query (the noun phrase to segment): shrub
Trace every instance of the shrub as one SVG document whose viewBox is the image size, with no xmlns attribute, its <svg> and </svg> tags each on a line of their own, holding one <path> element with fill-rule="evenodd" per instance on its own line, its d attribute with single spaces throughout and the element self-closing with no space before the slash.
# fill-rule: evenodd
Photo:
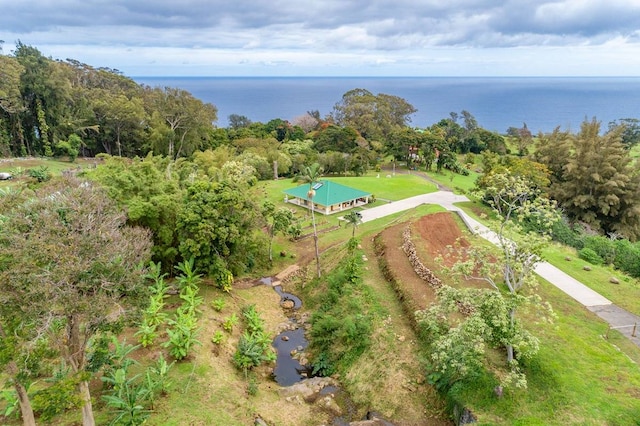
<svg viewBox="0 0 640 426">
<path fill-rule="evenodd" d="M 640 277 L 640 247 L 639 243 L 633 244 L 627 240 L 622 239 L 620 240 L 616 240 L 614 244 L 615 248 L 615 254 L 614 263 L 615 267 L 629 274 L 634 277 Z"/>
<path fill-rule="evenodd" d="M 224 335 L 221 330 L 217 330 L 213 335 L 211 339 L 212 343 L 219 345 L 224 341 Z"/>
<path fill-rule="evenodd" d="M 224 308 L 226 304 L 225 300 L 221 298 L 218 298 L 212 301 L 212 306 L 217 312 L 221 312 Z"/>
<path fill-rule="evenodd" d="M 615 247 L 614 240 L 608 238 L 603 236 L 589 236 L 584 239 L 584 247 L 591 249 L 598 254 L 599 257 L 607 264 L 613 264 L 615 257 Z"/>
<path fill-rule="evenodd" d="M 149 324 L 146 320 L 142 320 L 144 321 L 139 325 L 139 329 L 134 335 L 138 337 L 138 341 L 143 348 L 147 348 L 153 344 L 158 335 L 157 330 L 157 326 Z"/>
<path fill-rule="evenodd" d="M 51 179 L 51 175 L 48 170 L 48 166 L 41 166 L 35 169 L 29 169 L 28 172 L 29 177 L 36 179 L 39 182 L 45 182 Z"/>
<path fill-rule="evenodd" d="M 237 324 L 238 320 L 237 316 L 233 313 L 223 321 L 223 327 L 227 332 L 231 332 L 232 331 L 234 326 Z"/>
<path fill-rule="evenodd" d="M 578 252 L 580 258 L 594 265 L 600 265 L 603 263 L 603 259 L 592 249 L 587 247 L 585 247 Z"/>
<path fill-rule="evenodd" d="M 351 251 L 344 261 L 332 273 L 326 276 L 327 284 L 327 291 L 323 292 L 319 299 L 320 307 L 312 316 L 310 333 L 312 338 L 310 347 L 313 358 L 314 372 L 324 375 L 331 374 L 336 371 L 342 372 L 349 368 L 367 348 L 371 342 L 370 338 L 373 331 L 374 313 L 366 311 L 369 304 L 367 288 L 361 285 L 362 263 L 357 252 Z"/>
<path fill-rule="evenodd" d="M 34 412 L 38 413 L 40 420 L 47 421 L 68 409 L 76 408 L 81 406 L 83 402 L 77 392 L 77 386 L 80 381 L 77 376 L 69 376 L 64 378 L 58 379 L 50 386 L 34 393 L 31 399 Z"/>
<path fill-rule="evenodd" d="M 270 347 L 270 339 L 267 338 L 261 333 L 254 335 L 244 332 L 240 338 L 237 349 L 233 357 L 234 362 L 237 367 L 245 371 L 258 366 L 262 363 L 272 361 L 275 359 L 275 354 Z"/>
<path fill-rule="evenodd" d="M 584 247 L 584 235 L 578 227 L 571 227 L 567 219 L 563 217 L 561 220 L 554 222 L 551 229 L 551 233 L 553 240 L 577 249 L 578 251 Z"/>
</svg>

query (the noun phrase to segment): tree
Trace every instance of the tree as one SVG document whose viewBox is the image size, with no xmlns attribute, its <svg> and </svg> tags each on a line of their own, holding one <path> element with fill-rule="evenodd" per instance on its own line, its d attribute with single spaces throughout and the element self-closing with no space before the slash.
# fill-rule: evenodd
<svg viewBox="0 0 640 426">
<path fill-rule="evenodd" d="M 126 217 L 97 185 L 72 179 L 62 179 L 36 190 L 36 196 L 5 210 L 0 256 L 3 260 L 3 267 L 0 273 L 0 294 L 8 305 L 17 307 L 31 319 L 34 330 L 51 335 L 49 342 L 58 346 L 65 361 L 79 380 L 79 391 L 83 402 L 82 413 L 83 425 L 95 425 L 88 382 L 86 349 L 88 342 L 96 333 L 122 326 L 127 318 L 136 313 L 144 298 L 143 272 L 139 265 L 148 261 L 151 243 L 148 231 L 125 226 Z"/>
<path fill-rule="evenodd" d="M 406 126 L 412 114 L 416 112 L 415 108 L 405 100 L 399 97 L 385 94 L 374 95 L 366 89 L 354 89 L 345 93 L 340 101 L 334 106 L 333 117 L 337 125 L 353 127 L 368 141 L 381 140 L 389 134 L 394 128 Z"/>
<path fill-rule="evenodd" d="M 269 201 L 265 201 L 263 205 L 262 212 L 263 217 L 267 220 L 267 225 L 269 237 L 269 261 L 273 262 L 272 245 L 274 237 L 278 232 L 285 232 L 291 225 L 293 221 L 293 213 L 288 209 L 283 207 L 276 210 L 275 205 Z"/>
<path fill-rule="evenodd" d="M 631 148 L 640 142 L 640 120 L 635 118 L 623 118 L 625 119 L 615 120 L 609 123 L 608 128 L 609 126 L 608 132 L 612 132 L 618 127 L 622 127 L 621 140 L 624 146 L 629 149 Z"/>
<path fill-rule="evenodd" d="M 205 103 L 194 97 L 187 91 L 180 89 L 167 87 L 163 89 L 157 88 L 153 89 L 147 88 L 148 105 L 162 118 L 169 131 L 166 140 L 167 144 L 159 153 L 166 154 L 173 159 L 178 157 L 191 155 L 194 151 L 202 146 L 203 139 L 208 136 L 208 132 L 213 128 L 213 124 L 217 119 L 217 108 L 211 104 Z"/>
<path fill-rule="evenodd" d="M 362 215 L 358 212 L 357 212 L 353 210 L 348 213 L 344 215 L 344 219 L 345 219 L 348 225 L 352 226 L 352 238 L 356 237 L 355 236 L 355 231 L 358 225 L 362 223 Z"/>
<path fill-rule="evenodd" d="M 584 222 L 593 228 L 605 232 L 616 232 L 632 240 L 640 238 L 640 169 L 632 160 L 621 139 L 622 127 L 617 127 L 603 135 L 600 134 L 600 122 L 594 120 L 582 122 L 580 131 L 575 135 L 564 134 L 557 132 L 548 138 L 541 138 L 541 152 L 536 154 L 540 162 L 547 165 L 552 173 L 551 185 L 549 193 L 565 211 L 570 218 Z M 558 145 L 565 149 L 561 153 Z"/>
<path fill-rule="evenodd" d="M 307 196 L 311 212 L 313 229 L 315 252 L 317 271 L 317 276 L 321 278 L 320 254 L 319 256 L 318 238 L 314 212 L 315 208 L 314 207 L 313 198 L 315 195 L 315 191 L 314 187 L 323 173 L 322 169 L 318 163 L 315 163 L 310 166 L 306 166 L 302 172 L 294 177 L 294 182 L 309 183 L 309 191 L 307 192 Z"/>
<path fill-rule="evenodd" d="M 223 177 L 220 181 L 197 180 L 189 185 L 183 200 L 183 206 L 178 216 L 176 227 L 179 244 L 179 251 L 183 259 L 194 258 L 197 270 L 207 274 L 216 276 L 229 271 L 235 275 L 245 272 L 260 261 L 258 254 L 263 247 L 259 231 L 259 209 L 248 190 L 248 183 Z"/>
<path fill-rule="evenodd" d="M 487 189 L 478 195 L 494 208 L 497 219 L 491 226 L 493 233 L 490 238 L 498 247 L 498 254 L 487 246 L 477 245 L 451 248 L 448 256 L 454 257 L 455 264 L 447 270 L 451 276 L 482 280 L 490 285 L 490 289 L 459 290 L 446 286 L 438 290 L 439 305 L 420 314 L 418 318 L 436 337 L 435 350 L 433 358 L 439 372 L 448 382 L 465 379 L 468 371 L 449 367 L 454 366 L 476 369 L 481 365 L 477 358 L 484 353 L 483 344 L 506 350 L 506 359 L 509 372 L 505 377 L 504 385 L 515 381 L 517 387 L 526 387 L 526 377 L 520 370 L 519 361 L 535 354 L 538 349 L 538 340 L 523 327 L 517 316 L 517 310 L 524 306 L 538 307 L 541 311 L 539 317 L 545 320 L 552 316 L 551 306 L 541 303 L 534 290 L 536 285 L 534 268 L 541 259 L 542 251 L 548 240 L 547 235 L 524 231 L 523 222 L 534 220 L 540 223 L 539 229 L 549 229 L 558 218 L 555 205 L 530 186 L 525 178 L 506 173 L 492 174 Z M 467 319 L 453 318 L 460 324 L 450 330 L 440 318 L 445 318 L 454 310 L 459 310 Z M 447 351 L 441 350 L 452 347 Z"/>
<path fill-rule="evenodd" d="M 316 133 L 314 139 L 314 148 L 319 152 L 335 151 L 347 153 L 352 152 L 357 146 L 358 133 L 355 129 L 348 127 L 342 127 L 334 125 L 329 125 Z"/>
<path fill-rule="evenodd" d="M 129 142 L 126 147 L 125 153 L 130 155 L 136 153 L 134 142 L 142 137 L 142 126 L 146 117 L 142 99 L 135 97 L 128 97 L 123 94 L 116 94 L 112 92 L 101 89 L 98 93 L 94 93 L 95 99 L 93 105 L 94 111 L 103 134 L 102 143 L 107 153 L 115 155 L 122 156 L 123 152 L 122 143 L 124 137 Z M 114 141 L 117 152 L 113 152 L 111 144 Z"/>
<path fill-rule="evenodd" d="M 89 177 L 98 182 L 108 190 L 109 195 L 127 210 L 127 221 L 129 225 L 144 227 L 152 231 L 154 244 L 152 250 L 154 260 L 161 263 L 167 268 L 174 264 L 179 260 L 177 228 L 177 219 L 184 205 L 183 201 L 185 190 L 181 185 L 180 166 L 169 158 L 149 155 L 139 161 L 133 161 L 126 158 L 105 156 L 102 165 L 88 173 Z"/>
<path fill-rule="evenodd" d="M 229 127 L 235 130 L 248 127 L 252 124 L 252 121 L 244 115 L 232 114 L 228 116 Z"/>
<path fill-rule="evenodd" d="M 507 130 L 507 135 L 512 138 L 515 139 L 518 150 L 518 155 L 523 156 L 528 154 L 528 148 L 532 145 L 533 141 L 532 133 L 528 128 L 526 123 L 524 123 L 522 128 L 509 127 Z"/>
<path fill-rule="evenodd" d="M 525 232 L 522 223 L 527 220 L 535 220 L 541 224 L 541 228 L 549 230 L 555 221 L 559 219 L 554 203 L 542 195 L 540 189 L 533 187 L 528 179 L 507 172 L 491 174 L 484 190 L 479 193 L 479 197 L 487 202 L 497 212 L 498 222 L 493 226 L 501 256 L 498 262 L 486 262 L 490 254 L 474 249 L 468 250 L 469 261 L 460 263 L 455 267 L 467 277 L 478 277 L 491 285 L 495 290 L 500 291 L 502 282 L 513 298 L 518 297 L 526 286 L 535 287 L 534 267 L 541 261 L 543 248 L 547 241 L 547 237 L 531 232 Z M 509 364 L 514 360 L 513 342 L 506 338 L 505 342 Z M 509 320 L 511 328 L 515 329 L 516 302 L 509 310 Z"/>
<path fill-rule="evenodd" d="M 7 156 L 12 155 L 20 155 L 22 146 L 17 144 L 22 140 L 23 136 L 19 130 L 19 115 L 24 109 L 23 100 L 20 91 L 20 81 L 21 75 L 24 71 L 24 67 L 18 62 L 16 58 L 0 55 L 0 154 Z"/>
<path fill-rule="evenodd" d="M 14 54 L 19 63 L 24 67 L 24 71 L 21 75 L 21 91 L 25 108 L 21 120 L 25 138 L 26 148 L 29 154 L 36 154 L 48 156 L 53 156 L 52 146 L 57 138 L 68 136 L 60 134 L 59 124 L 61 119 L 66 116 L 70 98 L 70 85 L 64 66 L 43 56 L 39 50 L 34 47 L 18 42 Z"/>
</svg>

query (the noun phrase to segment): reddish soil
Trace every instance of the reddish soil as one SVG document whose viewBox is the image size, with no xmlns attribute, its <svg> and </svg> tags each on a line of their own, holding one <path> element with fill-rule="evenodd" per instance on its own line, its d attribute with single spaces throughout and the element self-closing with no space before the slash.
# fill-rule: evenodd
<svg viewBox="0 0 640 426">
<path fill-rule="evenodd" d="M 463 247 L 468 247 L 469 243 L 463 238 L 463 235 L 458 225 L 453 218 L 453 213 L 444 212 L 424 216 L 412 225 L 412 234 L 415 242 L 415 236 L 419 235 L 421 238 L 420 244 L 427 254 L 432 259 L 445 254 L 447 246 L 454 246 L 457 242 Z M 425 258 L 421 260 L 425 263 Z"/>
<path fill-rule="evenodd" d="M 447 278 L 438 275 L 437 271 L 438 267 L 435 258 L 446 253 L 447 247 L 458 243 L 464 246 L 469 246 L 468 242 L 463 238 L 463 234 L 452 213 L 444 212 L 424 216 L 412 224 L 402 223 L 388 228 L 383 231 L 382 236 L 386 246 L 385 257 L 394 276 L 401 287 L 401 292 L 406 300 L 412 301 L 413 306 L 419 309 L 423 309 L 429 306 L 435 299 L 435 292 L 427 283 L 417 276 L 406 255 L 402 249 L 402 233 L 407 226 L 411 226 L 412 238 L 420 256 L 422 263 L 436 273 L 443 281 L 448 282 Z M 445 263 L 452 263 L 454 259 L 448 259 Z"/>
</svg>

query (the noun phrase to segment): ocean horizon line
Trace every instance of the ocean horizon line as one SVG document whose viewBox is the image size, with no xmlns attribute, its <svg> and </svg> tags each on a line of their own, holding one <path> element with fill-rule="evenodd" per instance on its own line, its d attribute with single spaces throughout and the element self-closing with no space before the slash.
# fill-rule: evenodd
<svg viewBox="0 0 640 426">
<path fill-rule="evenodd" d="M 334 75 L 328 76 L 306 75 L 293 76 L 287 75 L 137 75 L 128 77 L 134 80 L 142 78 L 224 78 L 233 78 L 244 79 L 248 78 L 263 79 L 274 78 L 309 79 L 313 78 L 334 79 L 437 79 L 445 78 L 450 79 L 640 79 L 640 76 L 634 75 L 604 75 L 600 76 L 590 75 L 507 75 L 473 75 L 463 76 L 459 75 L 453 76 L 442 75 L 432 76 L 422 76 L 418 75 L 414 76 L 394 75 L 377 76 L 373 75 Z"/>
</svg>

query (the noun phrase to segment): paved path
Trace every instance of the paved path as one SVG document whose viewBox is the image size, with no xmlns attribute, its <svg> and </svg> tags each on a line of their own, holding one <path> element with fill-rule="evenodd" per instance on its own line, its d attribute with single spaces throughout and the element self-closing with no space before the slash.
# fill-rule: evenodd
<svg viewBox="0 0 640 426">
<path fill-rule="evenodd" d="M 636 336 L 632 336 L 634 329 L 634 324 L 640 325 L 640 317 L 629 312 L 615 305 L 609 300 L 547 262 L 541 262 L 535 267 L 535 272 L 540 276 L 573 298 L 589 310 L 597 315 L 640 347 L 640 329 Z M 360 211 L 363 223 L 396 213 L 411 209 L 423 204 L 438 204 L 450 211 L 455 211 L 471 231 L 493 243 L 497 244 L 497 238 L 495 233 L 468 215 L 453 203 L 469 201 L 466 196 L 458 195 L 448 191 L 439 191 L 416 196 L 402 200 Z"/>
</svg>

